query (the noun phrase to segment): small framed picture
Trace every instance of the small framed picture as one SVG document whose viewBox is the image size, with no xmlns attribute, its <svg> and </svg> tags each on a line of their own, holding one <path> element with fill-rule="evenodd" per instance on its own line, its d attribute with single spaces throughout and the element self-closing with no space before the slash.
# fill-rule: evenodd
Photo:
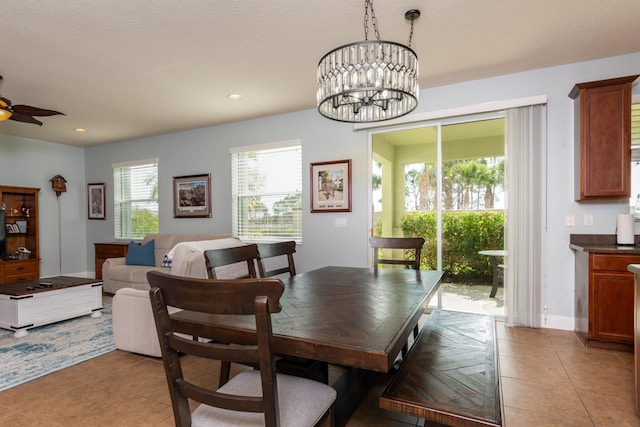
<svg viewBox="0 0 640 427">
<path fill-rule="evenodd" d="M 174 188 L 173 201 L 174 218 L 210 218 L 212 215 L 211 190 L 211 174 L 201 174 L 199 175 L 194 175 L 175 177 L 173 179 Z"/>
<path fill-rule="evenodd" d="M 351 212 L 351 159 L 335 161 L 311 163 L 311 213 L 324 212 Z"/>
<path fill-rule="evenodd" d="M 105 183 L 93 183 L 88 185 L 88 219 L 95 219 L 106 220 L 106 206 Z"/>
<path fill-rule="evenodd" d="M 13 224 L 5 224 L 6 231 L 8 234 L 12 234 L 14 233 Z"/>
</svg>

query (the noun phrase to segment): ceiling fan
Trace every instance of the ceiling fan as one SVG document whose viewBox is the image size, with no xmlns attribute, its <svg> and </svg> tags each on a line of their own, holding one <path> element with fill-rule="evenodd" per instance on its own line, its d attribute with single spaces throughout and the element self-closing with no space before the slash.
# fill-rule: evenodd
<svg viewBox="0 0 640 427">
<path fill-rule="evenodd" d="M 25 105 L 13 105 L 9 99 L 0 96 L 0 121 L 9 120 L 35 124 L 41 126 L 42 122 L 34 118 L 34 116 L 41 116 L 64 115 L 63 113 L 56 111 Z M 0 82 L 4 79 L 0 74 Z"/>
</svg>

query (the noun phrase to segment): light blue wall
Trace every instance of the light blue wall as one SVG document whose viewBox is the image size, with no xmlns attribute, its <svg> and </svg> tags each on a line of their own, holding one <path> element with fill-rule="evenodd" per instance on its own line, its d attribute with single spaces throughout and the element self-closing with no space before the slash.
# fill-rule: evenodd
<svg viewBox="0 0 640 427">
<path fill-rule="evenodd" d="M 322 118 L 312 110 L 123 143 L 87 149 L 87 179 L 95 181 L 110 180 L 110 162 L 156 156 L 160 158 L 161 204 L 161 230 L 166 231 L 203 231 L 226 232 L 231 228 L 230 207 L 230 174 L 229 147 L 256 144 L 300 138 L 303 145 L 303 170 L 307 172 L 310 162 L 346 159 L 353 160 L 353 212 L 347 214 L 309 213 L 308 196 L 304 197 L 304 242 L 296 258 L 300 272 L 330 264 L 361 266 L 367 265 L 369 225 L 368 188 L 368 135 L 366 131 L 353 132 L 351 125 L 332 122 Z M 626 209 L 625 202 L 616 202 L 579 204 L 573 201 L 573 101 L 567 95 L 576 83 L 640 73 L 640 53 L 629 55 L 526 72 L 422 90 L 417 112 L 426 112 L 516 98 L 539 95 L 548 95 L 547 206 L 544 241 L 543 302 L 548 308 L 547 326 L 573 329 L 574 293 L 574 269 L 573 254 L 568 245 L 569 233 L 615 233 L 615 216 Z M 211 172 L 213 179 L 214 214 L 212 219 L 190 220 L 171 218 L 171 176 Z M 97 229 L 92 223 L 88 230 L 88 242 L 109 238 L 111 221 Z M 565 214 L 576 214 L 577 226 L 570 229 L 564 225 Z M 594 226 L 581 226 L 583 215 L 586 211 L 594 215 Z M 347 228 L 335 228 L 335 218 L 347 218 Z M 303 189 L 309 188 L 309 178 L 305 172 Z M 637 82 L 633 92 L 640 92 Z"/>
<path fill-rule="evenodd" d="M 63 258 L 75 253 L 85 263 L 78 267 L 74 260 L 63 262 L 66 272 L 93 270 L 93 242 L 113 240 L 113 219 L 108 201 L 106 221 L 86 220 L 86 182 L 107 182 L 107 201 L 113 198 L 112 162 L 159 157 L 160 228 L 162 232 L 227 232 L 231 230 L 229 147 L 300 139 L 303 146 L 303 191 L 309 188 L 309 163 L 331 160 L 353 159 L 353 213 L 309 213 L 308 192 L 304 195 L 303 240 L 295 259 L 300 272 L 326 265 L 367 266 L 369 225 L 368 188 L 369 152 L 367 131 L 353 132 L 352 126 L 323 119 L 313 109 L 294 113 L 88 148 L 83 161 L 68 161 L 65 156 L 78 157 L 78 149 L 51 144 L 51 156 L 38 156 L 36 162 L 28 160 L 36 157 L 32 152 L 48 144 L 29 140 L 27 153 L 17 153 L 7 162 L 14 170 L 4 171 L 5 150 L 23 150 L 22 141 L 9 140 L 0 144 L 0 182 L 44 186 L 55 173 L 73 176 L 75 198 L 70 195 L 64 200 L 63 209 L 74 209 L 78 223 L 86 225 L 86 233 L 79 231 L 64 241 Z M 574 260 L 568 242 L 570 233 L 614 234 L 616 215 L 626 210 L 626 202 L 605 202 L 575 203 L 573 199 L 573 102 L 567 95 L 575 83 L 604 79 L 640 73 L 640 53 L 544 69 L 422 90 L 417 112 L 426 112 L 536 95 L 548 95 L 547 200 L 543 240 L 544 265 L 543 302 L 549 307 L 546 326 L 572 329 L 574 304 Z M 214 205 L 212 219 L 173 219 L 172 214 L 172 176 L 211 173 Z M 42 252 L 43 264 L 52 272 L 57 265 L 54 233 L 46 232 L 47 246 Z M 35 164 L 34 177 L 24 181 L 15 177 L 17 172 L 24 174 L 22 163 Z M 576 215 L 577 226 L 570 228 L 564 225 L 565 214 Z M 594 215 L 594 226 L 582 226 L 583 213 Z M 86 249 L 87 258 L 73 248 L 79 239 Z M 337 228 L 334 221 L 346 217 L 347 227 Z M 50 158 L 60 157 L 61 167 L 53 167 Z M 57 210 L 54 196 L 45 209 Z M 640 82 L 636 82 L 633 93 L 640 93 Z M 76 223 L 62 224 L 73 231 Z M 51 189 L 42 191 L 51 197 Z M 14 166 L 20 160 L 21 168 Z"/>
<path fill-rule="evenodd" d="M 39 201 L 40 255 L 42 261 L 40 265 L 41 277 L 65 273 L 86 271 L 88 262 L 92 263 L 93 251 L 88 256 L 85 249 L 87 240 L 86 234 L 87 220 L 84 149 L 36 140 L 0 134 L 0 184 L 40 188 Z M 61 194 L 58 200 L 49 180 L 58 173 L 66 179 L 67 192 Z M 0 122 L 0 133 L 3 126 Z"/>
</svg>

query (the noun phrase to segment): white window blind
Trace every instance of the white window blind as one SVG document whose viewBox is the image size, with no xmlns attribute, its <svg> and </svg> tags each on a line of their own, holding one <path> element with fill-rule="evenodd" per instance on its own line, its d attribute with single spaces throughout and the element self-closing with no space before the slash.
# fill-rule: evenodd
<svg viewBox="0 0 640 427">
<path fill-rule="evenodd" d="M 158 163 L 156 159 L 137 162 L 131 162 L 113 165 L 114 177 L 114 234 L 116 238 L 129 239 L 142 239 L 146 233 L 157 233 L 159 229 L 158 222 Z"/>
<path fill-rule="evenodd" d="M 302 147 L 299 140 L 290 142 L 248 147 L 242 149 L 235 148 L 232 152 L 232 200 L 233 232 L 236 237 L 251 241 L 279 241 L 294 240 L 298 243 L 302 243 L 302 177 L 301 162 Z"/>
</svg>

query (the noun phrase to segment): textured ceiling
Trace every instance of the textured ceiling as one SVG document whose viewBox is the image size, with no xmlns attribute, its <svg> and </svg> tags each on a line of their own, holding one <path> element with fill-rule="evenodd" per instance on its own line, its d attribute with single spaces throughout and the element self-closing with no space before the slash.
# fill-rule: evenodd
<svg viewBox="0 0 640 427">
<path fill-rule="evenodd" d="M 364 39 L 363 20 L 364 2 L 349 0 L 300 1 L 296 0 L 263 1 L 255 0 L 214 1 L 198 0 L 108 0 L 80 2 L 76 0 L 6 0 L 2 2 L 1 73 L 0 94 L 15 103 L 63 111 L 65 116 L 44 117 L 42 126 L 11 121 L 0 122 L 0 133 L 22 136 L 78 146 L 87 146 L 213 125 L 288 112 L 315 108 L 316 64 L 324 54 L 337 46 Z M 408 9 L 419 8 L 423 14 L 416 22 L 412 45 L 420 60 L 420 86 L 424 88 L 555 65 L 640 52 L 640 0 L 377 0 L 374 5 L 382 39 L 407 43 L 409 27 L 403 16 Z M 242 93 L 245 99 L 237 103 L 227 100 L 229 93 Z M 77 127 L 88 129 L 84 135 L 73 131 Z"/>
</svg>

